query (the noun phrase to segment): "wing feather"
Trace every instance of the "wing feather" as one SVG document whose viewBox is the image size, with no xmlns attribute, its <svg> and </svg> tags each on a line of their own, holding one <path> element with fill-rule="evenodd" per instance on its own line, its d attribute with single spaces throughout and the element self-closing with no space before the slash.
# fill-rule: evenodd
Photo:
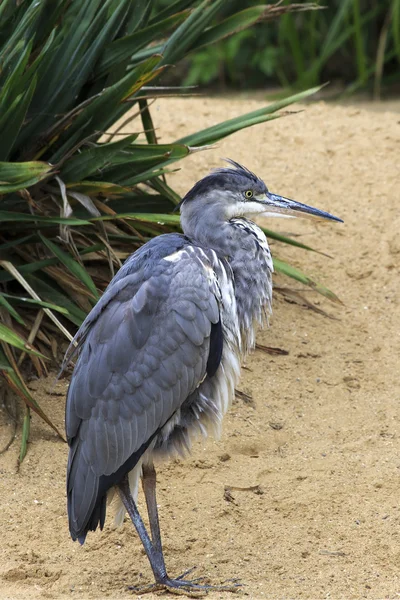
<svg viewBox="0 0 400 600">
<path fill-rule="evenodd" d="M 200 346 L 204 343 L 204 339 L 208 337 L 211 330 L 211 325 L 209 321 L 209 329 L 208 334 L 205 335 L 201 327 L 201 322 L 199 323 L 194 320 L 188 320 L 184 318 L 180 315 L 176 313 L 175 318 L 176 324 L 180 327 L 187 338 L 196 346 Z"/>
<path fill-rule="evenodd" d="M 71 536 L 84 540 L 87 530 L 95 528 L 99 520 L 104 519 L 104 488 L 115 484 L 125 464 L 133 469 L 132 457 L 138 460 L 152 438 L 166 423 L 206 376 L 209 355 L 219 356 L 210 346 L 212 327 L 219 323 L 219 289 L 211 265 L 211 261 L 204 252 L 186 243 L 177 260 L 166 260 L 168 253 L 160 256 L 159 249 L 140 256 L 136 263 L 132 258 L 123 275 L 118 274 L 100 301 L 87 318 L 77 336 L 80 344 L 79 355 L 68 392 L 66 412 L 66 429 L 71 448 L 68 472 L 68 496 Z"/>
</svg>

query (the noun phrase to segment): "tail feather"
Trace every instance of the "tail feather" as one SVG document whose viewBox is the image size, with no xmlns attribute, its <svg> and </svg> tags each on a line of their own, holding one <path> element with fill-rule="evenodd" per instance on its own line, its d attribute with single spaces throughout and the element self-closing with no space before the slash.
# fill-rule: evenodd
<svg viewBox="0 0 400 600">
<path fill-rule="evenodd" d="M 71 536 L 73 540 L 79 539 L 80 543 L 83 544 L 85 540 L 87 532 L 96 529 L 99 523 L 102 529 L 105 519 L 105 502 L 102 498 L 98 496 L 99 486 L 99 478 L 94 472 L 90 464 L 88 464 L 82 451 L 82 443 L 78 435 L 72 443 L 68 465 L 67 482 L 67 495 L 69 526 Z"/>
<path fill-rule="evenodd" d="M 119 484 L 126 474 L 130 473 L 140 461 L 143 455 L 160 431 L 158 428 L 148 440 L 125 461 L 115 472 L 109 475 L 96 475 L 92 466 L 88 463 L 83 450 L 84 441 L 79 433 L 70 442 L 70 450 L 67 473 L 67 499 L 70 535 L 74 541 L 78 540 L 82 546 L 85 541 L 88 532 L 97 530 L 98 525 L 102 531 L 104 526 L 106 515 L 107 493 L 110 488 Z M 85 425 L 84 421 L 81 426 Z"/>
</svg>

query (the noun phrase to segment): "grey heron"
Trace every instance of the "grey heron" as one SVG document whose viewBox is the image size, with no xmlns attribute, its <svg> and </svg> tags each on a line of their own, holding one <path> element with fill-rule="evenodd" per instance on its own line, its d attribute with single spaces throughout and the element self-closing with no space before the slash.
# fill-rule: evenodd
<svg viewBox="0 0 400 600">
<path fill-rule="evenodd" d="M 180 203 L 182 233 L 163 234 L 148 242 L 128 258 L 81 326 L 65 359 L 77 358 L 67 395 L 66 430 L 70 448 L 67 478 L 68 515 L 71 537 L 83 544 L 88 533 L 105 524 L 107 496 L 117 489 L 121 504 L 119 518 L 128 513 L 142 542 L 158 586 L 184 593 L 208 589 L 195 581 L 168 577 L 163 554 L 156 499 L 156 477 L 154 462 L 157 458 L 188 452 L 197 434 L 218 434 L 223 416 L 230 405 L 239 376 L 241 360 L 255 345 L 255 327 L 263 322 L 271 310 L 273 265 L 266 237 L 263 232 L 251 219 L 259 215 L 309 215 L 319 218 L 342 221 L 328 213 L 271 193 L 259 177 L 234 161 L 229 160 L 230 166 L 215 170 L 196 183 Z M 137 490 L 141 477 L 151 527 L 148 534 L 137 507 Z"/>
</svg>

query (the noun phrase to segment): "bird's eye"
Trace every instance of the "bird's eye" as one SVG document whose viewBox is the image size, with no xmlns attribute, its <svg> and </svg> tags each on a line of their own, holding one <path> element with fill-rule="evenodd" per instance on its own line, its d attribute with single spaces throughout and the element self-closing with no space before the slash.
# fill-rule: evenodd
<svg viewBox="0 0 400 600">
<path fill-rule="evenodd" d="M 250 198 L 253 196 L 253 191 L 251 190 L 247 190 L 245 193 L 245 197 L 249 199 Z"/>
</svg>

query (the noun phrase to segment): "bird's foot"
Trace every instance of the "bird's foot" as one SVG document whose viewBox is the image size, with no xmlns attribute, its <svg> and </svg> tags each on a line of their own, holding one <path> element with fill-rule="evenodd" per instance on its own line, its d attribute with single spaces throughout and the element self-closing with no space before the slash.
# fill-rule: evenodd
<svg viewBox="0 0 400 600">
<path fill-rule="evenodd" d="M 130 587 L 129 589 L 138 593 L 142 594 L 154 592 L 167 592 L 179 595 L 183 595 L 194 598 L 206 596 L 210 591 L 225 592 L 237 592 L 241 585 L 238 579 L 232 579 L 227 581 L 221 585 L 212 585 L 201 583 L 205 578 L 201 577 L 191 580 L 183 579 L 195 569 L 193 567 L 175 579 L 172 579 L 166 576 L 161 581 L 143 586 L 135 587 Z"/>
</svg>

